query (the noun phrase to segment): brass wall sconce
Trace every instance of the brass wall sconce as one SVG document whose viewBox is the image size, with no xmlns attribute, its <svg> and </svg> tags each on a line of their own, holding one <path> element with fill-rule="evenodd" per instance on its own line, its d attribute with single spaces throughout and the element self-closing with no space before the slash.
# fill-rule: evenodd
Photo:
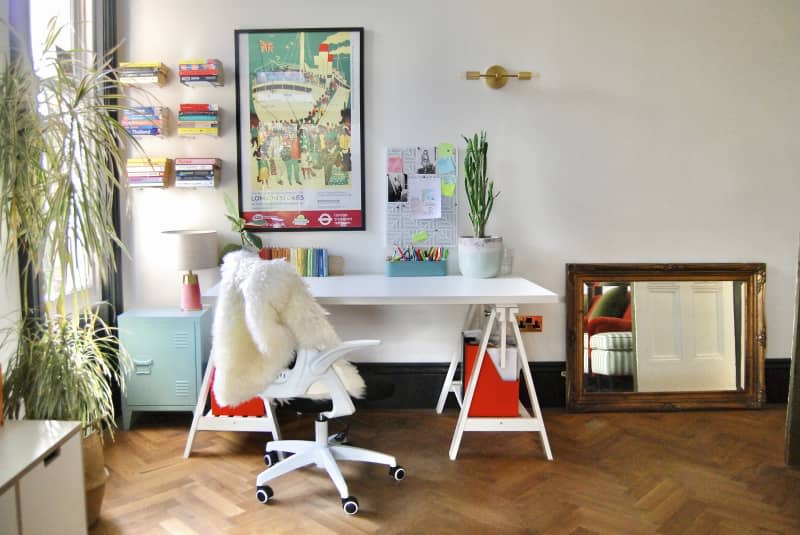
<svg viewBox="0 0 800 535">
<path fill-rule="evenodd" d="M 492 65 L 483 74 L 478 71 L 466 71 L 466 80 L 477 80 L 484 77 L 486 83 L 490 88 L 497 89 L 501 88 L 506 85 L 509 78 L 515 78 L 519 80 L 530 80 L 534 77 L 538 77 L 539 73 L 533 73 L 529 71 L 520 71 L 515 74 L 511 74 L 503 67 L 499 65 Z"/>
</svg>

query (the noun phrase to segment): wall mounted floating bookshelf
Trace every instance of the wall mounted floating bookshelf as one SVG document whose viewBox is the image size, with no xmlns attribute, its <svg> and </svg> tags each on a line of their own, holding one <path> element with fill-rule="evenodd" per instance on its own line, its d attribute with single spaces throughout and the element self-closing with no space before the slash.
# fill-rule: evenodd
<svg viewBox="0 0 800 535">
<path fill-rule="evenodd" d="M 121 62 L 119 66 L 119 83 L 132 86 L 156 86 L 160 87 L 166 84 L 168 76 L 169 70 L 167 66 L 161 62 Z"/>
</svg>

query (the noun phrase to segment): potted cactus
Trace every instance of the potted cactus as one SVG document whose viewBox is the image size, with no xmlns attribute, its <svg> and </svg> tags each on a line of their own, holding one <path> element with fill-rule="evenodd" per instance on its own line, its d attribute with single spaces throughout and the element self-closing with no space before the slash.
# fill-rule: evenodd
<svg viewBox="0 0 800 535">
<path fill-rule="evenodd" d="M 462 236 L 459 240 L 458 262 L 461 273 L 466 277 L 481 278 L 495 277 L 499 272 L 502 259 L 503 247 L 502 236 L 486 236 L 485 228 L 492 211 L 495 199 L 499 196 L 499 192 L 495 193 L 493 181 L 487 177 L 487 157 L 488 145 L 485 131 L 468 138 L 464 137 L 467 145 L 464 163 L 464 179 L 466 195 L 469 206 L 469 216 L 474 236 Z"/>
</svg>

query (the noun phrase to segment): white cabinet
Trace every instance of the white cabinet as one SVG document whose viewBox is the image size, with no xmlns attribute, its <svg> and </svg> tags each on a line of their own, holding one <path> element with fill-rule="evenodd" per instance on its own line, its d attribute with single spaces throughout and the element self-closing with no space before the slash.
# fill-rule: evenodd
<svg viewBox="0 0 800 535">
<path fill-rule="evenodd" d="M 22 420 L 10 420 L 0 430 L 0 459 L 4 459 L 0 467 L 0 534 L 29 535 L 58 533 L 83 534 L 87 533 L 80 424 L 75 422 Z"/>
<path fill-rule="evenodd" d="M 0 535 L 19 535 L 18 524 L 18 515 L 16 503 L 16 491 L 14 487 L 10 487 L 0 495 Z"/>
</svg>

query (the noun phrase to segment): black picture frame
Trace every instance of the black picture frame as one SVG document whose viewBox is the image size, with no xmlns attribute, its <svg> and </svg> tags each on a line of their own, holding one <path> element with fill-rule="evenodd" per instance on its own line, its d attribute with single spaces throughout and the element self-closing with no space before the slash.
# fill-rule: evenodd
<svg viewBox="0 0 800 535">
<path fill-rule="evenodd" d="M 245 227 L 252 231 L 361 231 L 366 230 L 364 134 L 364 29 L 360 27 L 340 28 L 240 29 L 234 31 L 235 58 L 237 165 L 239 212 L 246 222 Z"/>
</svg>

